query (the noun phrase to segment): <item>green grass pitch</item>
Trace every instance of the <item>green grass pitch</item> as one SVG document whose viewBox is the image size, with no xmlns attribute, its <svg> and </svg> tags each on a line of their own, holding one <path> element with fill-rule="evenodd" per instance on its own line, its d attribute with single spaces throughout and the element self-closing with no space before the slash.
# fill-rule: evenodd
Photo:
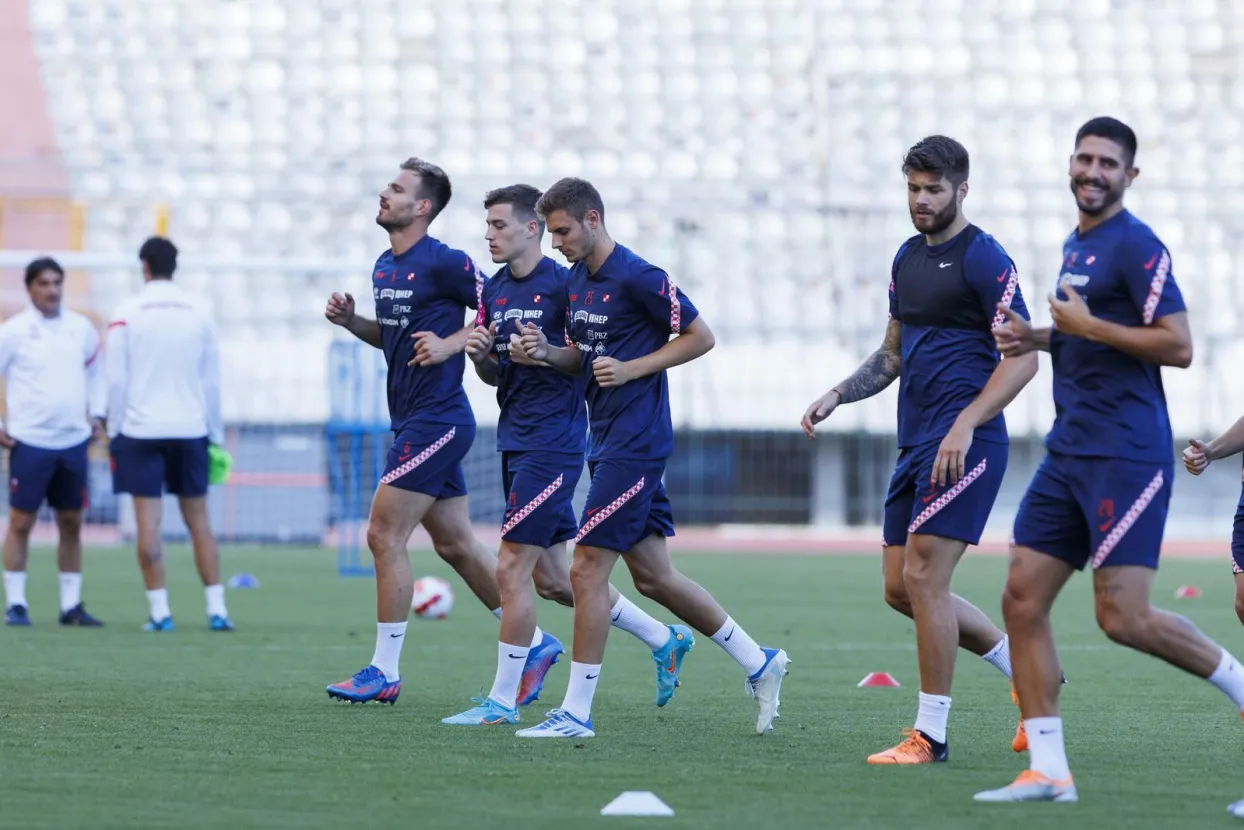
<svg viewBox="0 0 1244 830">
<path fill-rule="evenodd" d="M 509 729 L 446 728 L 438 723 L 491 685 L 497 623 L 433 555 L 416 553 L 415 573 L 450 577 L 459 599 L 445 622 L 412 621 L 403 658 L 404 690 L 397 707 L 333 703 L 323 688 L 365 665 L 372 652 L 374 595 L 371 580 L 338 578 L 334 553 L 320 550 L 225 549 L 225 573 L 255 572 L 263 587 L 228 594 L 236 634 L 207 631 L 202 594 L 187 551 L 173 548 L 167 556 L 176 633 L 154 636 L 138 631 L 147 609 L 131 553 L 99 550 L 88 555 L 84 600 L 109 625 L 100 631 L 58 629 L 54 556 L 45 549 L 33 554 L 28 592 L 35 627 L 0 630 L 0 828 L 616 827 L 725 828 L 900 827 L 945 828 L 1193 827 L 1234 826 L 1224 807 L 1243 795 L 1244 728 L 1228 702 L 1209 685 L 1108 643 L 1094 626 L 1088 578 L 1076 577 L 1056 609 L 1056 629 L 1069 682 L 1063 696 L 1069 756 L 1082 800 L 1076 805 L 976 805 L 972 793 L 1007 783 L 1026 763 L 1008 748 L 1016 717 L 1004 679 L 983 661 L 960 652 L 950 727 L 951 761 L 934 767 L 871 768 L 864 757 L 895 742 L 914 717 L 917 682 L 912 624 L 883 605 L 876 556 L 683 556 L 680 566 L 705 584 L 760 642 L 786 647 L 793 661 L 776 730 L 763 738 L 753 734 L 755 711 L 737 667 L 704 636 L 689 657 L 675 701 L 657 710 L 650 654 L 635 640 L 613 631 L 594 713 L 599 737 L 582 741 L 519 741 Z M 1231 650 L 1244 653 L 1244 638 L 1233 612 L 1229 564 L 1172 560 L 1157 577 L 1156 600 L 1179 610 Z M 997 619 L 1004 559 L 968 555 L 954 587 Z M 599 817 L 601 807 L 627 789 L 652 790 L 677 811 L 672 820 Z M 553 668 L 542 700 L 523 712 L 525 725 L 561 701 L 565 664 Z M 570 644 L 570 612 L 541 602 L 540 623 Z M 898 689 L 857 689 L 855 683 L 872 670 L 892 672 L 904 685 Z M 1203 588 L 1201 599 L 1175 601 L 1173 589 L 1186 582 Z"/>
</svg>

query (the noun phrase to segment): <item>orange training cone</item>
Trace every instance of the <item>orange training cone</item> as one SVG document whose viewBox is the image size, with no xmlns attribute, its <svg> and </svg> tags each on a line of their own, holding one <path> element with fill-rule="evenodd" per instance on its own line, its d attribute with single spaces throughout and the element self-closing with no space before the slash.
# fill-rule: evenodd
<svg viewBox="0 0 1244 830">
<path fill-rule="evenodd" d="M 1185 585 L 1178 588 L 1175 593 L 1175 597 L 1179 599 L 1198 598 L 1201 596 L 1201 592 L 1197 587 Z"/>
<path fill-rule="evenodd" d="M 900 687 L 899 683 L 891 674 L 884 672 L 869 672 L 856 686 L 860 688 L 871 687 Z"/>
</svg>

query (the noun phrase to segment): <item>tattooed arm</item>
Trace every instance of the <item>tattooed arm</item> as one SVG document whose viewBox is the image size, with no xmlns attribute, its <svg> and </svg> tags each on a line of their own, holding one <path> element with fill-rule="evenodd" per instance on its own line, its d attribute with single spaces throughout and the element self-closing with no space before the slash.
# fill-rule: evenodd
<svg viewBox="0 0 1244 830">
<path fill-rule="evenodd" d="M 883 344 L 867 358 L 855 372 L 809 406 L 801 422 L 801 426 L 808 437 L 813 439 L 815 425 L 826 419 L 840 405 L 866 399 L 882 392 L 901 374 L 901 321 L 892 318 L 888 321 Z"/>
</svg>

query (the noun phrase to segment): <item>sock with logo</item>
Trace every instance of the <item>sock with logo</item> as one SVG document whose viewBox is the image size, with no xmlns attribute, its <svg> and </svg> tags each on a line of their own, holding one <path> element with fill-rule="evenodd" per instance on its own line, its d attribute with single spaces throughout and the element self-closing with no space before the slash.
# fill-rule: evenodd
<svg viewBox="0 0 1244 830">
<path fill-rule="evenodd" d="M 767 658 L 759 645 L 728 616 L 719 631 L 712 635 L 711 639 L 726 651 L 743 669 L 748 677 L 752 677 L 763 668 Z"/>
<path fill-rule="evenodd" d="M 567 692 L 561 708 L 584 723 L 589 721 L 593 699 L 601 669 L 601 664 L 587 664 L 572 662 Z"/>
<path fill-rule="evenodd" d="M 525 646 L 515 646 L 499 641 L 497 670 L 489 697 L 506 707 L 511 709 L 515 708 L 515 703 L 523 672 L 530 649 Z"/>
<path fill-rule="evenodd" d="M 375 650 L 371 663 L 382 671 L 388 683 L 400 680 L 399 665 L 401 652 L 407 628 L 408 622 L 404 621 L 396 623 L 377 623 L 377 637 Z"/>
<path fill-rule="evenodd" d="M 1024 723 L 1029 743 L 1030 769 L 1054 780 L 1067 779 L 1070 775 L 1065 749 L 1061 717 L 1040 717 L 1027 719 Z"/>
<path fill-rule="evenodd" d="M 669 627 L 652 617 L 620 593 L 618 599 L 611 609 L 611 619 L 612 625 L 635 636 L 647 645 L 649 649 L 655 651 L 665 646 L 671 636 Z"/>
</svg>

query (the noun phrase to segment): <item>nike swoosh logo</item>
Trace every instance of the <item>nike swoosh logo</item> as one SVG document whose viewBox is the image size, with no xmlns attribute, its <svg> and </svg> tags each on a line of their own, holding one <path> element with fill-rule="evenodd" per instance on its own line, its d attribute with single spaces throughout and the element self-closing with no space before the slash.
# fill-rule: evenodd
<svg viewBox="0 0 1244 830">
<path fill-rule="evenodd" d="M 935 498 L 937 494 L 933 493 L 926 496 L 922 497 L 922 502 L 927 504 Z"/>
<path fill-rule="evenodd" d="M 588 674 L 590 675 L 586 675 L 586 679 L 590 680 L 599 677 L 599 674 Z"/>
<path fill-rule="evenodd" d="M 508 656 L 513 659 L 526 659 L 526 655 L 510 654 Z"/>
<path fill-rule="evenodd" d="M 620 611 L 619 610 L 618 614 L 613 616 L 612 618 L 612 622 L 616 623 L 620 618 L 622 612 Z"/>
<path fill-rule="evenodd" d="M 1039 730 L 1038 734 L 1043 735 L 1047 735 L 1054 734 L 1057 730 Z"/>
<path fill-rule="evenodd" d="M 724 642 L 728 642 L 731 638 L 736 629 L 732 626 L 731 632 L 724 637 Z"/>
<path fill-rule="evenodd" d="M 400 455 L 398 459 L 400 461 L 398 462 L 403 462 L 407 460 L 411 457 L 411 454 L 407 454 L 405 455 Z"/>
<path fill-rule="evenodd" d="M 1158 260 L 1160 255 L 1155 253 L 1149 261 L 1145 263 L 1144 268 L 1146 270 L 1152 269 Z"/>
<path fill-rule="evenodd" d="M 952 262 L 948 262 L 946 263 L 939 263 L 939 268 L 942 268 L 949 267 L 954 263 Z"/>
<path fill-rule="evenodd" d="M 390 634 L 389 636 L 392 638 L 400 638 L 404 636 L 404 634 Z"/>
</svg>

